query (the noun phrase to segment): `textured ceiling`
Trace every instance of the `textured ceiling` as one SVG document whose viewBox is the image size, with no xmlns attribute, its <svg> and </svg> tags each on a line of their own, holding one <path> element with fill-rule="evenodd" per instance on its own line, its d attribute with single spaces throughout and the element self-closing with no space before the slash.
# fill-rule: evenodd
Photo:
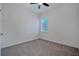
<svg viewBox="0 0 79 59">
<path fill-rule="evenodd" d="M 23 6 L 27 8 L 27 10 L 29 10 L 37 14 L 41 14 L 46 12 L 50 12 L 50 10 L 54 10 L 59 8 L 63 6 L 65 4 L 59 3 L 47 3 L 51 6 L 47 7 L 43 5 L 42 5 L 40 9 L 38 9 L 38 4 L 34 4 L 32 5 L 29 3 L 24 4 L 26 3 L 22 4 Z"/>
<path fill-rule="evenodd" d="M 43 5 L 42 4 L 40 9 L 38 9 L 38 4 L 34 4 L 29 6 L 31 7 L 31 8 L 33 12 L 37 13 L 38 14 L 42 13 L 48 10 L 52 7 L 53 4 L 48 4 L 51 6 L 47 7 Z"/>
</svg>

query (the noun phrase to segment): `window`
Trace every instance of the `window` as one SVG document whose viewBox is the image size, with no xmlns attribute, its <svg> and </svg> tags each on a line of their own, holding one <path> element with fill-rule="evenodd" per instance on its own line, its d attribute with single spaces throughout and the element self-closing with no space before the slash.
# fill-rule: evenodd
<svg viewBox="0 0 79 59">
<path fill-rule="evenodd" d="M 41 20 L 41 32 L 48 32 L 48 19 L 45 17 L 44 16 Z"/>
</svg>

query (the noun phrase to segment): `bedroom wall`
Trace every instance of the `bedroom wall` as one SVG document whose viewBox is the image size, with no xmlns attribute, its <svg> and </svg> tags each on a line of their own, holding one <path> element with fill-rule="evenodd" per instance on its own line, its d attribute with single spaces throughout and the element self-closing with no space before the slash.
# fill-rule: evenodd
<svg viewBox="0 0 79 59">
<path fill-rule="evenodd" d="M 77 42 L 76 42 L 79 47 L 79 4 L 75 4 L 77 5 L 77 19 L 78 17 L 77 22 L 77 31 L 76 29 L 77 33 Z"/>
<path fill-rule="evenodd" d="M 44 33 L 39 34 L 41 35 L 41 38 L 51 41 L 52 41 L 63 44 L 68 45 L 74 47 L 78 47 L 79 49 L 79 25 L 78 27 L 79 23 L 79 6 L 78 8 L 79 4 L 64 4 L 60 7 L 58 8 L 54 7 L 56 8 L 52 8 L 52 10 L 48 10 L 50 11 L 42 14 L 43 17 L 47 17 L 48 19 L 48 32 Z"/>
<path fill-rule="evenodd" d="M 22 3 L 18 4 L 11 3 L 13 4 L 9 3 L 9 5 L 7 2 L 6 4 L 2 4 L 2 30 L 4 34 L 2 40 L 2 48 L 10 46 L 24 42 L 26 42 L 32 40 L 37 39 L 38 31 L 38 20 L 37 15 L 32 12 L 31 13 L 31 9 L 30 11 L 26 4 L 23 3 L 22 5 Z"/>
<path fill-rule="evenodd" d="M 29 9 L 26 4 L 2 4 L 2 30 L 3 34 L 2 43 L 2 48 L 5 47 L 6 47 L 20 43 L 29 41 L 35 39 L 39 38 L 39 37 L 47 40 L 52 41 L 63 44 L 75 47 L 78 47 L 79 49 L 79 25 L 78 27 L 79 23 L 79 19 L 78 21 L 79 17 L 79 4 L 64 4 L 60 7 L 56 7 L 52 9 L 45 13 L 41 14 L 41 16 L 44 16 L 48 18 L 48 32 L 46 33 L 39 33 L 38 22 L 38 16 L 30 10 Z"/>
<path fill-rule="evenodd" d="M 0 34 L 1 32 L 1 10 L 0 12 Z M 1 34 L 0 36 L 0 56 L 1 54 Z M 1 9 L 1 3 L 0 5 L 0 11 Z"/>
</svg>

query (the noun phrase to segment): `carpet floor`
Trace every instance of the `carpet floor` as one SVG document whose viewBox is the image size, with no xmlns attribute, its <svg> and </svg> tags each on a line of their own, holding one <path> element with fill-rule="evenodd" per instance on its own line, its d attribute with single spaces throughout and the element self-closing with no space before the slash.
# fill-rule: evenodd
<svg viewBox="0 0 79 59">
<path fill-rule="evenodd" d="M 1 55 L 4 56 L 79 56 L 79 49 L 77 48 L 72 47 L 60 44 L 53 42 L 41 39 L 36 39 L 38 40 L 32 40 L 34 41 L 27 42 L 13 46 L 8 47 L 4 48 L 1 49 Z"/>
</svg>

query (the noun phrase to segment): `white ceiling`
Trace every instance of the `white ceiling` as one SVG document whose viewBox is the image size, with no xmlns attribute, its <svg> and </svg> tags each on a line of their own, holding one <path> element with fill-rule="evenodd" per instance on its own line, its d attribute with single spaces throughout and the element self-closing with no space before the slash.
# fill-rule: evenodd
<svg viewBox="0 0 79 59">
<path fill-rule="evenodd" d="M 65 4 L 59 3 L 47 3 L 51 6 L 47 7 L 43 5 L 42 5 L 40 9 L 38 9 L 38 4 L 34 4 L 32 5 L 29 3 L 27 3 L 26 6 L 28 9 L 37 14 L 40 14 L 48 11 L 51 10 L 61 7 L 61 6 Z"/>
<path fill-rule="evenodd" d="M 52 7 L 53 4 L 48 4 L 51 6 L 47 7 L 43 5 L 42 4 L 40 9 L 38 9 L 38 4 L 33 4 L 31 5 L 30 6 L 33 12 L 38 13 L 39 14 L 44 12 L 48 10 Z"/>
</svg>

